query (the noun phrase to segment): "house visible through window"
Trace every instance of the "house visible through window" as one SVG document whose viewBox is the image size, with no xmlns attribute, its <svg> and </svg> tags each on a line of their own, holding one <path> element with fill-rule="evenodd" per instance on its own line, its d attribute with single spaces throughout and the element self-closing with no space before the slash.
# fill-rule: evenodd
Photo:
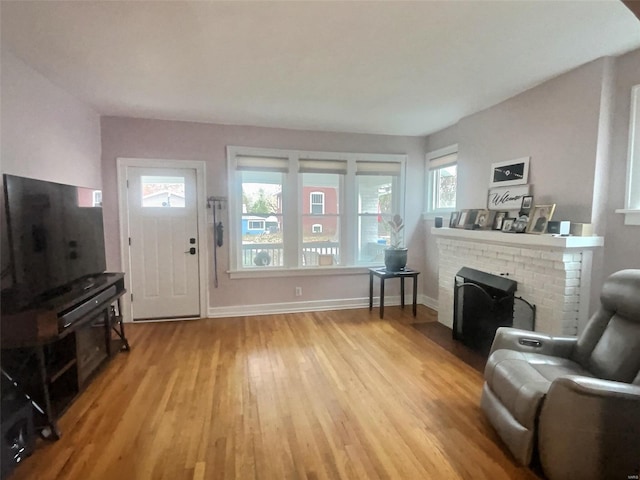
<svg viewBox="0 0 640 480">
<path fill-rule="evenodd" d="M 181 208 L 185 208 L 185 181 L 184 177 L 152 176 L 141 176 L 142 187 L 141 192 L 142 196 L 141 201 L 144 208 L 156 207 Z"/>
<path fill-rule="evenodd" d="M 304 266 L 318 264 L 307 260 L 316 258 L 319 254 L 330 254 L 335 258 L 338 265 L 341 261 L 342 245 L 341 231 L 342 209 L 342 190 L 347 169 L 347 162 L 310 159 L 300 159 L 298 171 L 302 181 L 302 190 L 301 194 L 303 202 L 301 219 L 302 223 L 302 262 Z"/>
<path fill-rule="evenodd" d="M 286 164 L 283 159 L 270 159 L 264 162 L 270 165 L 263 170 L 258 170 L 253 167 L 251 158 L 238 159 L 237 179 L 240 183 L 239 197 L 236 201 L 242 207 L 237 209 L 236 217 L 239 221 L 240 231 L 240 237 L 238 254 L 239 260 L 244 267 L 269 266 L 284 266 L 282 251 L 284 229 L 282 209 L 282 195 Z"/>
<path fill-rule="evenodd" d="M 405 156 L 318 152 L 308 152 L 237 147 L 228 147 L 230 197 L 229 201 L 230 215 L 234 220 L 229 232 L 231 271 L 254 270 L 266 267 L 285 268 L 313 267 L 318 265 L 317 256 L 331 256 L 333 266 L 368 265 L 382 263 L 384 246 L 388 243 L 389 232 L 385 228 L 385 217 L 397 213 L 403 214 L 402 187 Z"/>
<path fill-rule="evenodd" d="M 427 213 L 443 213 L 455 210 L 456 204 L 457 172 L 457 145 L 453 145 L 427 154 L 427 162 L 426 169 L 428 173 L 427 184 L 427 196 L 426 203 Z"/>
</svg>

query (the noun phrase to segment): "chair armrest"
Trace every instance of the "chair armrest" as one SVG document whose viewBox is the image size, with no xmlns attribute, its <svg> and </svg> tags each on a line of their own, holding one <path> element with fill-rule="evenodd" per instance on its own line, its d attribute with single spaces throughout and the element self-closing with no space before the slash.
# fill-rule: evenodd
<svg viewBox="0 0 640 480">
<path fill-rule="evenodd" d="M 640 444 L 640 385 L 636 385 L 578 376 L 567 376 L 556 379 L 552 384 L 543 403 L 539 419 L 539 451 L 543 469 L 550 480 L 571 478 L 590 479 L 613 478 L 628 478 L 633 474 L 637 474 L 640 463 L 638 448 Z"/>
<path fill-rule="evenodd" d="M 503 349 L 514 350 L 523 352 L 540 354 L 565 358 L 569 358 L 577 341 L 577 337 L 555 337 L 535 332 L 507 327 L 499 327 L 493 341 L 490 354 L 496 350 Z"/>
<path fill-rule="evenodd" d="M 588 398 L 601 403 L 609 403 L 613 405 L 617 402 L 638 402 L 636 408 L 640 408 L 640 385 L 637 385 L 614 381 L 575 375 L 568 375 L 556 379 L 552 384 L 547 394 L 547 398 L 544 402 L 551 401 L 557 401 L 556 397 L 562 399 L 565 397 L 572 402 L 576 402 L 580 400 Z M 640 432 L 640 409 L 635 412 L 639 420 L 635 425 L 638 432 Z M 618 412 L 628 418 L 629 412 Z"/>
</svg>

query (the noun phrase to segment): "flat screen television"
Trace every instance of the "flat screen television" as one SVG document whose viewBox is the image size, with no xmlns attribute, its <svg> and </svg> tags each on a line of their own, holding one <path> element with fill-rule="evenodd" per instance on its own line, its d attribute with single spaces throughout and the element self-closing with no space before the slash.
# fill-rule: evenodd
<svg viewBox="0 0 640 480">
<path fill-rule="evenodd" d="M 2 247 L 0 254 L 2 298 L 2 312 L 13 312 L 36 306 L 72 290 L 85 288 L 92 278 L 106 270 L 103 220 L 101 204 L 101 192 L 97 190 L 4 174 L 3 179 L 3 193 L 0 207 Z"/>
</svg>

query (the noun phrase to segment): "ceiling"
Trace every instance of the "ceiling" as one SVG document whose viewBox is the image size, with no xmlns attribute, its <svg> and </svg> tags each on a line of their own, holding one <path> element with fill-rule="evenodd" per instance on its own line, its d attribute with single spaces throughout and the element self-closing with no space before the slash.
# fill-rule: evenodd
<svg viewBox="0 0 640 480">
<path fill-rule="evenodd" d="M 110 115 L 329 131 L 414 135 L 425 135 L 456 123 L 459 119 L 500 102 L 564 72 L 602 56 L 615 55 L 640 47 L 640 22 L 620 1 L 529 1 L 345 2 L 195 2 L 1 1 L 1 44 L 53 82 L 105 115 Z"/>
</svg>

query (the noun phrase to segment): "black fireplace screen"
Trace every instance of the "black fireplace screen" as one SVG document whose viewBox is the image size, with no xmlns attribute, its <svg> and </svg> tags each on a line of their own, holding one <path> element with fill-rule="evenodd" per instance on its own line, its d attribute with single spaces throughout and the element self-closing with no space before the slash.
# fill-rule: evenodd
<svg viewBox="0 0 640 480">
<path fill-rule="evenodd" d="M 514 295 L 517 288 L 517 282 L 508 278 L 491 274 L 465 267 L 456 274 L 454 285 L 454 308 L 453 337 L 487 357 L 497 329 L 502 326 L 512 326 L 532 331 L 535 327 L 535 306 L 523 299 Z"/>
</svg>

